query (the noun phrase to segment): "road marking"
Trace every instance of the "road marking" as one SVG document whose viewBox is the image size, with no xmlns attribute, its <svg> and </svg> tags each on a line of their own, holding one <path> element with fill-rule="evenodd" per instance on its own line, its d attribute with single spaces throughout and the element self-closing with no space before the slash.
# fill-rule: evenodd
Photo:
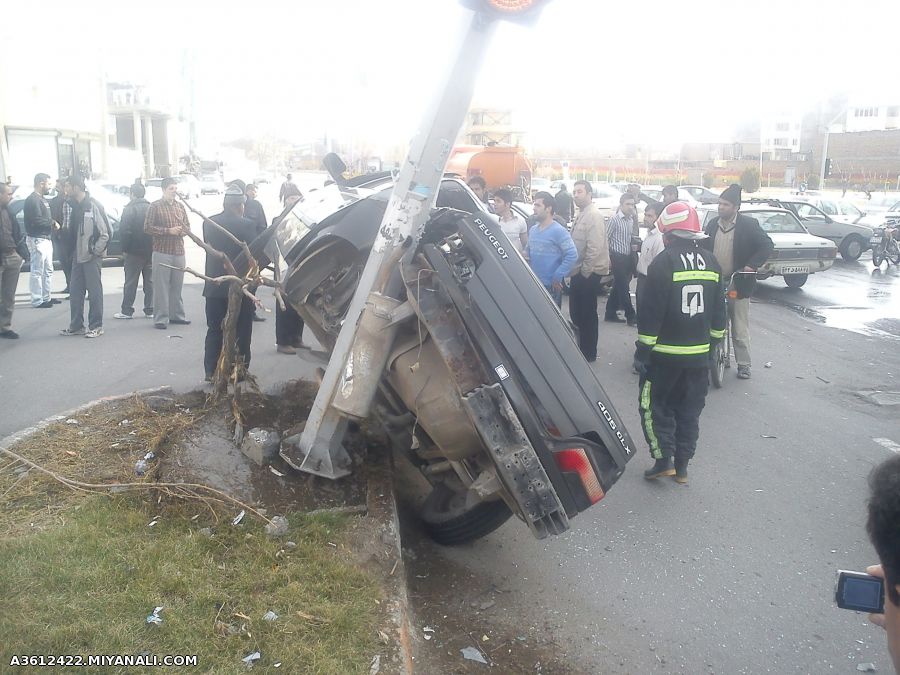
<svg viewBox="0 0 900 675">
<path fill-rule="evenodd" d="M 873 438 L 872 440 L 878 444 L 895 453 L 900 453 L 900 445 L 892 440 L 887 438 Z"/>
</svg>

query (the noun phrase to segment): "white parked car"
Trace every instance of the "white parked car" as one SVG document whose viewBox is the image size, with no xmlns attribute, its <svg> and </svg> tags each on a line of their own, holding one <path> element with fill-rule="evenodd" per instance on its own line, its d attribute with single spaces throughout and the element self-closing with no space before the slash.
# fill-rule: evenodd
<svg viewBox="0 0 900 675">
<path fill-rule="evenodd" d="M 774 242 L 774 248 L 768 260 L 758 269 L 757 276 L 760 280 L 781 275 L 788 287 L 801 288 L 808 279 L 809 275 L 829 269 L 834 263 L 838 250 L 835 243 L 827 239 L 810 234 L 794 213 L 787 209 L 763 205 L 743 205 L 740 213 L 755 219 Z M 717 206 L 707 205 L 697 209 L 704 229 L 718 214 Z"/>
</svg>

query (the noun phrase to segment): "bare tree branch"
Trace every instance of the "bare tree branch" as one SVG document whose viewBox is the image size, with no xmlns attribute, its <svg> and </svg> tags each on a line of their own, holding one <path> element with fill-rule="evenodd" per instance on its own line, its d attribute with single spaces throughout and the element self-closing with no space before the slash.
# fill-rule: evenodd
<svg viewBox="0 0 900 675">
<path fill-rule="evenodd" d="M 190 205 L 186 201 L 182 199 L 182 204 L 193 213 L 201 217 L 203 221 L 211 224 L 212 226 L 225 235 L 236 244 L 242 248 L 247 257 L 248 265 L 253 276 L 258 275 L 258 263 L 252 255 L 247 244 L 239 239 L 233 234 L 218 223 Z"/>
</svg>

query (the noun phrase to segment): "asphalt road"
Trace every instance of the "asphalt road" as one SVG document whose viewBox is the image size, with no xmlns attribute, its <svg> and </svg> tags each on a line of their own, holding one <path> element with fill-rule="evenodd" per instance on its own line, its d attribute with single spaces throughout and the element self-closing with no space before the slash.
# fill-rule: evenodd
<svg viewBox="0 0 900 675">
<path fill-rule="evenodd" d="M 754 374 L 749 382 L 729 378 L 724 389 L 710 392 L 689 488 L 667 480 L 648 483 L 640 477 L 650 458 L 641 453 L 602 503 L 573 520 L 573 529 L 563 536 L 536 542 L 521 523 L 511 522 L 473 545 L 450 549 L 414 544 L 412 571 L 436 570 L 460 581 L 452 589 L 434 572 L 428 603 L 418 614 L 441 634 L 453 594 L 465 583 L 477 603 L 465 618 L 467 636 L 506 634 L 529 645 L 540 641 L 546 672 L 780 672 L 856 672 L 857 663 L 875 663 L 881 673 L 890 669 L 883 633 L 858 614 L 833 608 L 833 587 L 836 568 L 861 569 L 876 559 L 864 533 L 866 477 L 871 468 L 900 447 L 899 407 L 879 407 L 854 393 L 874 389 L 900 391 L 900 274 L 895 267 L 876 273 L 867 261 L 837 264 L 831 272 L 813 276 L 802 290 L 786 289 L 778 280 L 761 283 L 752 310 Z M 95 398 L 164 384 L 185 391 L 202 386 L 202 354 L 205 325 L 200 281 L 187 277 L 184 294 L 190 325 L 157 332 L 148 320 L 113 320 L 121 300 L 122 269 L 110 267 L 103 269 L 106 335 L 96 341 L 57 335 L 68 322 L 68 305 L 39 310 L 28 307 L 27 275 L 21 275 L 13 324 L 23 339 L 0 343 L 0 436 Z M 640 436 L 636 407 L 637 382 L 630 368 L 635 333 L 626 327 L 601 323 L 601 354 L 595 367 L 637 442 Z M 273 314 L 267 322 L 254 324 L 252 370 L 266 388 L 313 372 L 301 359 L 275 353 Z M 264 186 L 262 197 L 272 218 L 276 186 Z M 220 198 L 204 197 L 197 204 L 210 214 L 217 212 Z M 203 252 L 189 246 L 189 265 L 202 269 Z M 463 669 L 484 667 L 461 659 L 458 651 L 449 655 Z M 491 657 L 502 670 L 506 647 Z M 260 293 L 268 308 L 275 306 L 269 290 Z M 62 274 L 55 273 L 55 287 L 63 288 Z"/>
<path fill-rule="evenodd" d="M 59 335 L 59 330 L 68 327 L 70 310 L 67 300 L 49 309 L 35 309 L 30 306 L 27 273 L 20 274 L 12 326 L 21 336 L 18 341 L 0 340 L 0 437 L 19 430 L 48 416 L 59 413 L 96 398 L 167 385 L 178 391 L 189 391 L 204 386 L 202 359 L 206 326 L 201 280 L 186 274 L 183 295 L 190 326 L 172 326 L 166 331 L 156 330 L 149 319 L 115 320 L 112 315 L 120 310 L 124 277 L 123 267 L 104 267 L 102 274 L 104 290 L 104 336 L 94 340 Z M 315 368 L 295 356 L 279 354 L 275 351 L 274 299 L 270 289 L 260 289 L 258 296 L 271 313 L 263 313 L 267 321 L 254 324 L 251 369 L 265 389 L 301 376 L 310 377 Z M 278 214 L 277 185 L 262 185 L 260 195 L 269 220 Z M 221 212 L 222 197 L 209 195 L 190 202 L 208 216 Z M 189 240 L 186 245 L 187 264 L 200 272 L 204 269 L 205 253 Z M 65 287 L 63 272 L 55 271 L 53 277 L 54 290 L 60 291 Z M 142 295 L 139 288 L 136 301 L 136 317 L 141 314 Z M 192 228 L 200 233 L 200 218 L 191 216 Z"/>
<path fill-rule="evenodd" d="M 766 673 L 855 673 L 859 663 L 874 663 L 880 672 L 892 671 L 882 629 L 869 625 L 864 615 L 834 608 L 833 594 L 837 568 L 862 570 L 877 559 L 865 535 L 866 478 L 871 468 L 900 449 L 899 407 L 879 407 L 854 393 L 868 389 L 900 390 L 900 337 L 896 326 L 900 301 L 900 276 L 896 268 L 875 275 L 870 261 L 857 264 L 838 263 L 831 274 L 815 275 L 802 291 L 789 290 L 778 280 L 762 284 L 751 310 L 754 364 L 752 380 L 739 382 L 731 371 L 723 390 L 711 390 L 701 422 L 701 437 L 688 488 L 669 479 L 647 482 L 640 474 L 651 462 L 641 437 L 636 407 L 637 381 L 630 368 L 635 333 L 626 327 L 601 323 L 601 353 L 595 368 L 641 450 L 602 503 L 572 520 L 573 529 L 562 536 L 537 542 L 519 521 L 510 521 L 495 533 L 467 547 L 443 548 L 421 541 L 411 545 L 413 596 L 419 618 L 447 640 L 419 641 L 426 659 L 440 651 L 457 672 L 476 672 L 480 665 L 462 660 L 459 648 L 478 643 L 500 670 L 595 673 Z M 515 659 L 519 647 L 547 641 L 541 667 Z M 463 595 L 468 613 L 464 630 L 454 626 L 443 609 Z M 428 569 L 452 570 L 457 583 L 443 583 L 446 573 L 426 590 Z"/>
</svg>

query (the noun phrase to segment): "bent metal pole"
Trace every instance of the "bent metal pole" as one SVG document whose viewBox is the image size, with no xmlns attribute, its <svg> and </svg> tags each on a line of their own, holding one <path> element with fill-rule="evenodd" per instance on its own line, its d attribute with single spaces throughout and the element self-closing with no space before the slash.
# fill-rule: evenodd
<svg viewBox="0 0 900 675">
<path fill-rule="evenodd" d="M 396 261 L 395 254 L 400 243 L 410 236 L 417 237 L 428 218 L 437 194 L 449 154 L 466 116 L 481 62 L 495 28 L 497 16 L 488 11 L 476 11 L 467 16 L 465 33 L 447 83 L 423 121 L 398 176 L 376 239 L 345 318 L 298 446 L 281 452 L 285 461 L 296 469 L 333 479 L 350 474 L 351 462 L 343 443 L 349 418 L 366 418 L 393 344 L 393 330 L 360 330 L 361 326 L 376 325 L 400 303 L 388 295 L 386 285 Z M 417 82 L 407 81 L 408 93 L 417 87 Z"/>
</svg>

